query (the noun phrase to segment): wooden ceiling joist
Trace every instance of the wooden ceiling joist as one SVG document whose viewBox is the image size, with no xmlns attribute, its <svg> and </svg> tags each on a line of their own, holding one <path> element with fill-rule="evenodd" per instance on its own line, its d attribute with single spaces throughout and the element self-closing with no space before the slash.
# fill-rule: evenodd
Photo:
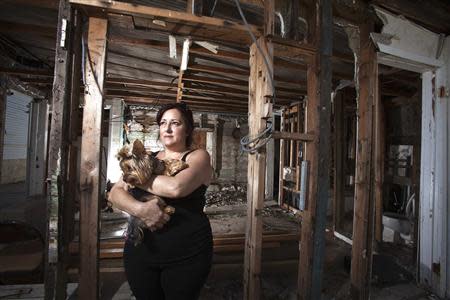
<svg viewBox="0 0 450 300">
<path fill-rule="evenodd" d="M 164 20 L 174 21 L 184 23 L 188 23 L 210 27 L 225 28 L 228 30 L 247 32 L 247 27 L 239 22 L 204 16 L 197 16 L 190 13 L 171 10 L 141 5 L 127 3 L 116 1 L 111 1 L 105 2 L 97 0 L 70 0 L 70 4 L 79 5 L 99 11 L 103 12 L 124 14 L 139 17 L 153 17 L 160 18 Z M 260 30 L 255 26 L 249 25 L 250 30 L 258 37 L 260 34 Z"/>
</svg>

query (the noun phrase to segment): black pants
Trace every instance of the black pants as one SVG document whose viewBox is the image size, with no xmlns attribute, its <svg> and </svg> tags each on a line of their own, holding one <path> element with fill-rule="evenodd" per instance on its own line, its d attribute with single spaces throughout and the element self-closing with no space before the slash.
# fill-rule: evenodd
<svg viewBox="0 0 450 300">
<path fill-rule="evenodd" d="M 169 264 L 146 264 L 146 257 L 142 257 L 142 252 L 136 250 L 133 245 L 126 243 L 124 251 L 124 262 L 126 275 L 131 289 L 137 300 L 193 300 L 198 299 L 201 290 L 207 278 L 211 268 L 212 254 L 212 248 L 207 248 L 200 253 L 190 258 Z"/>
</svg>

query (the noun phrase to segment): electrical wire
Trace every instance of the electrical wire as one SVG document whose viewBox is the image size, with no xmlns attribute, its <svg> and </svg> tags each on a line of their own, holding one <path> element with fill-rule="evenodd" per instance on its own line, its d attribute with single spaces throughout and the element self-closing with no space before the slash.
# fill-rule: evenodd
<svg viewBox="0 0 450 300">
<path fill-rule="evenodd" d="M 256 153 L 258 149 L 266 145 L 268 141 L 272 138 L 273 126 L 273 122 L 268 120 L 266 123 L 266 129 L 260 133 L 255 136 L 251 137 L 248 135 L 243 137 L 240 141 L 241 147 L 241 151 L 252 154 Z M 256 46 L 258 50 L 263 58 L 264 63 L 269 74 L 270 83 L 272 87 L 273 94 L 272 101 L 272 105 L 275 106 L 276 102 L 276 95 L 275 86 L 274 82 L 272 69 L 265 54 L 257 42 L 256 38 L 251 30 L 249 25 L 243 12 L 238 0 L 234 0 L 242 20 L 253 42 Z"/>
</svg>

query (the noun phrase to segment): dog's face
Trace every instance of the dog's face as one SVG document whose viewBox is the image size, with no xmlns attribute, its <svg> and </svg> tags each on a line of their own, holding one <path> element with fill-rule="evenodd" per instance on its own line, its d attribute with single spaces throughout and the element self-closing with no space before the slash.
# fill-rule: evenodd
<svg viewBox="0 0 450 300">
<path fill-rule="evenodd" d="M 156 166 L 153 158 L 146 153 L 144 146 L 140 140 L 134 140 L 133 146 L 131 150 L 128 146 L 124 146 L 119 152 L 117 156 L 119 160 L 119 164 L 121 169 L 123 173 L 123 180 L 131 186 L 135 186 L 141 184 L 143 184 L 148 181 L 153 173 Z"/>
</svg>

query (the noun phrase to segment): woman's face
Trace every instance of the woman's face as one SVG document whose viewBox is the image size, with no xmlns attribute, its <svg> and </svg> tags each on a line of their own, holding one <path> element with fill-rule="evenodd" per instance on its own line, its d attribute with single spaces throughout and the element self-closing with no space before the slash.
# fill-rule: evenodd
<svg viewBox="0 0 450 300">
<path fill-rule="evenodd" d="M 185 147 L 186 143 L 187 133 L 187 127 L 182 116 L 182 115 L 178 109 L 170 109 L 165 112 L 162 117 L 160 121 L 159 127 L 160 139 L 162 143 L 166 147 Z"/>
</svg>

